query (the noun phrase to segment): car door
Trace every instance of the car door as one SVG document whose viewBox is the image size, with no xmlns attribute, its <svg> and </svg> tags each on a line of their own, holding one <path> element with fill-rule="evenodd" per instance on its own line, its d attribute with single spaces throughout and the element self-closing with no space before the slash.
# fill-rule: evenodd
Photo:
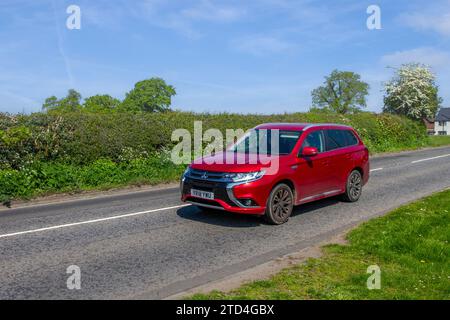
<svg viewBox="0 0 450 320">
<path fill-rule="evenodd" d="M 332 160 L 330 163 L 330 169 L 331 173 L 330 176 L 331 190 L 342 190 L 345 186 L 347 176 L 353 165 L 352 155 L 356 146 L 359 142 L 350 131 L 345 129 L 328 129 L 324 131 L 326 142 L 326 150 Z"/>
<path fill-rule="evenodd" d="M 296 172 L 297 185 L 299 185 L 299 192 L 300 202 L 305 202 L 318 197 L 329 189 L 330 162 L 329 157 L 325 151 L 326 143 L 323 130 L 314 130 L 306 134 L 299 151 L 298 162 L 298 166 Z M 317 148 L 319 152 L 318 155 L 311 157 L 302 157 L 301 154 L 304 147 L 309 146 Z"/>
</svg>

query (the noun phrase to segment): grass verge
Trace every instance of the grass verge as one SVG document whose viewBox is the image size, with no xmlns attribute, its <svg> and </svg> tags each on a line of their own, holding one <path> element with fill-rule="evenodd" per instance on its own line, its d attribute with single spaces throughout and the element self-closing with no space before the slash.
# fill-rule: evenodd
<svg viewBox="0 0 450 320">
<path fill-rule="evenodd" d="M 450 135 L 448 136 L 430 136 L 429 139 L 428 146 L 431 147 L 437 147 L 450 145 Z"/>
<path fill-rule="evenodd" d="M 229 293 L 215 292 L 193 295 L 191 299 L 450 299 L 450 189 L 398 209 L 385 216 L 367 222 L 347 234 L 349 245 L 328 245 L 323 248 L 324 254 L 321 258 L 308 260 L 307 262 L 285 270 L 267 280 L 253 282 L 245 285 Z M 368 290 L 367 285 L 368 275 L 367 270 L 370 265 L 378 265 L 381 270 L 381 290 Z"/>
</svg>

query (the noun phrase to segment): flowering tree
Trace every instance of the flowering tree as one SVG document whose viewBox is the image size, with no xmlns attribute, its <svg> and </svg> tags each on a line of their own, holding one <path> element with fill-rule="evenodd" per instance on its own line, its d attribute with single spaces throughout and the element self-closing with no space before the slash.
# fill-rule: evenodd
<svg viewBox="0 0 450 320">
<path fill-rule="evenodd" d="M 435 76 L 426 65 L 414 63 L 402 65 L 396 72 L 395 77 L 385 84 L 384 106 L 383 111 L 391 113 L 405 115 L 413 119 L 435 118 L 434 117 L 442 100 L 438 95 L 438 88 L 435 82 Z"/>
</svg>

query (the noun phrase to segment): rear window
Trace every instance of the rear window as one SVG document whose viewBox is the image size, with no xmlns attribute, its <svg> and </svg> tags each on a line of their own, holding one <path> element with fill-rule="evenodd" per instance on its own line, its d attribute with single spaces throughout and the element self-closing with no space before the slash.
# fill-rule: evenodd
<svg viewBox="0 0 450 320">
<path fill-rule="evenodd" d="M 333 150 L 345 147 L 357 145 L 358 144 L 358 140 L 355 136 L 353 132 L 350 130 L 326 130 L 327 142 L 327 151 Z"/>
</svg>

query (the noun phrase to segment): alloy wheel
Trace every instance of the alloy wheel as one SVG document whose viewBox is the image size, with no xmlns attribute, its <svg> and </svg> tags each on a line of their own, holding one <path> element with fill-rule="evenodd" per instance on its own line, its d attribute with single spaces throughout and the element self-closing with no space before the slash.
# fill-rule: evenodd
<svg viewBox="0 0 450 320">
<path fill-rule="evenodd" d="M 293 191 L 288 185 L 284 184 L 278 184 L 272 191 L 269 199 L 267 205 L 266 210 L 265 217 L 268 222 L 272 224 L 279 225 L 284 223 L 288 221 L 292 213 L 294 205 L 294 196 Z"/>
<path fill-rule="evenodd" d="M 354 171 L 350 177 L 349 182 L 348 188 L 349 194 L 353 199 L 357 199 L 360 197 L 362 189 L 362 180 L 361 175 L 358 171 Z"/>
</svg>

